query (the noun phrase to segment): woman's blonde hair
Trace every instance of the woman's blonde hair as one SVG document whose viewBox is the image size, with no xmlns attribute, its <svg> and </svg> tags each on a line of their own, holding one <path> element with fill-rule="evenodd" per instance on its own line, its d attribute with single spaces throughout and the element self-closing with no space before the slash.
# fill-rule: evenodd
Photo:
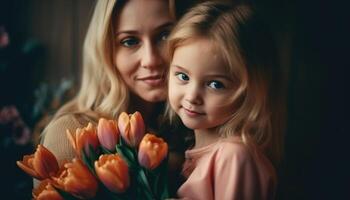
<svg viewBox="0 0 350 200">
<path fill-rule="evenodd" d="M 63 113 L 80 113 L 89 114 L 96 117 L 96 115 L 110 117 L 114 117 L 118 116 L 120 112 L 128 110 L 129 104 L 129 90 L 128 88 L 122 79 L 115 65 L 114 58 L 116 50 L 116 43 L 114 35 L 117 16 L 123 7 L 127 2 L 127 0 L 98 0 L 95 6 L 94 12 L 88 28 L 83 48 L 82 77 L 80 89 L 77 95 L 72 101 L 67 104 L 60 110 L 59 115 Z M 175 2 L 174 0 L 169 0 L 169 12 L 174 18 L 177 15 L 175 6 L 184 6 Z"/>
<path fill-rule="evenodd" d="M 267 28 L 262 22 L 253 8 L 246 4 L 240 4 L 232 5 L 216 2 L 207 2 L 199 5 L 190 10 L 179 22 L 170 35 L 168 43 L 169 57 L 171 59 L 176 49 L 180 46 L 188 44 L 194 39 L 198 38 L 202 38 L 210 40 L 217 51 L 221 53 L 222 57 L 227 62 L 226 69 L 233 77 L 237 82 L 238 86 L 236 91 L 233 95 L 231 100 L 237 105 L 230 120 L 218 128 L 219 133 L 224 137 L 232 135 L 239 135 L 244 143 L 248 144 L 252 142 L 256 143 L 266 151 L 272 160 L 278 162 L 281 156 L 282 142 L 282 133 L 280 126 L 276 120 L 277 116 L 281 114 L 281 110 L 277 105 L 280 92 L 278 87 L 279 81 L 279 70 L 276 57 L 276 52 L 273 46 L 273 39 Z"/>
</svg>

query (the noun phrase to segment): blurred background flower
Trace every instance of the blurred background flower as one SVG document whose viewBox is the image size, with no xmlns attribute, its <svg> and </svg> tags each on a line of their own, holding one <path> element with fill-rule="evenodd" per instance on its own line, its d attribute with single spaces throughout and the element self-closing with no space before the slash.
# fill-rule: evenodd
<svg viewBox="0 0 350 200">
<path fill-rule="evenodd" d="M 1 26 L 0 27 L 0 48 L 4 48 L 8 45 L 10 40 L 9 39 L 8 33 L 6 32 L 5 27 Z"/>
<path fill-rule="evenodd" d="M 35 146 L 39 143 L 40 134 L 58 108 L 74 95 L 73 79 L 62 78 L 60 82 L 47 83 L 41 75 L 43 70 L 43 65 L 42 61 L 46 59 L 46 50 L 43 45 L 33 38 L 29 37 L 20 37 L 13 33 L 4 25 L 0 24 L 0 90 L 1 94 L 0 103 L 0 157 L 2 161 L 0 174 L 2 183 L 1 192 L 4 196 L 11 196 L 11 199 L 29 199 L 31 196 L 32 184 L 32 179 L 19 170 L 15 163 L 24 155 L 33 151 Z"/>
<path fill-rule="evenodd" d="M 16 167 L 15 162 L 25 154 L 32 152 L 31 134 L 31 130 L 28 126 L 23 120 L 19 112 L 15 106 L 6 106 L 0 109 L 0 157 L 2 161 L 1 168 L 1 181 L 7 184 L 1 184 L 2 190 L 3 190 L 2 194 L 6 195 L 10 195 L 15 199 L 29 199 L 31 191 L 32 183 L 32 179 L 28 177 L 20 170 Z"/>
</svg>

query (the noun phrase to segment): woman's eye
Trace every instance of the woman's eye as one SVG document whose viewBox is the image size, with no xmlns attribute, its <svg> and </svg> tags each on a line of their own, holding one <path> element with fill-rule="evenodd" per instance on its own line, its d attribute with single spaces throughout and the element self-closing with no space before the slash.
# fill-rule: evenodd
<svg viewBox="0 0 350 200">
<path fill-rule="evenodd" d="M 125 39 L 120 42 L 123 46 L 127 47 L 131 47 L 135 46 L 139 44 L 139 40 L 135 38 L 127 38 Z"/>
<path fill-rule="evenodd" d="M 188 81 L 189 79 L 189 77 L 185 74 L 180 72 L 175 74 L 178 79 L 182 81 Z"/>
<path fill-rule="evenodd" d="M 166 31 L 162 32 L 159 36 L 160 40 L 164 41 L 167 40 L 170 33 L 169 31 Z"/>
<path fill-rule="evenodd" d="M 224 84 L 219 81 L 210 81 L 208 84 L 209 87 L 213 89 L 221 89 L 225 88 Z"/>
</svg>

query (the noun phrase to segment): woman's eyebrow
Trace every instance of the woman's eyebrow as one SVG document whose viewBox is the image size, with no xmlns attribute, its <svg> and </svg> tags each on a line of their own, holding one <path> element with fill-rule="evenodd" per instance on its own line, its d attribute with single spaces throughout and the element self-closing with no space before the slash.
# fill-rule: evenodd
<svg viewBox="0 0 350 200">
<path fill-rule="evenodd" d="M 134 30 L 124 30 L 116 32 L 116 34 L 117 36 L 121 34 L 138 34 L 138 31 Z"/>
<path fill-rule="evenodd" d="M 159 26 L 154 29 L 154 32 L 158 32 L 164 29 L 167 29 L 173 26 L 175 24 L 172 22 L 168 22 Z M 137 34 L 140 32 L 136 30 L 119 30 L 121 31 L 117 31 L 116 34 L 117 36 L 121 34 Z"/>
<path fill-rule="evenodd" d="M 166 23 L 161 25 L 155 28 L 154 30 L 157 31 L 170 28 L 171 27 L 174 25 L 174 22 L 168 22 Z"/>
</svg>

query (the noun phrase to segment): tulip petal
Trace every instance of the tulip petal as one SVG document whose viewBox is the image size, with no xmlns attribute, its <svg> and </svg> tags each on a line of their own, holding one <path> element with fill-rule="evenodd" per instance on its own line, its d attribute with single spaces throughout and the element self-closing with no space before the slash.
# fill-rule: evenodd
<svg viewBox="0 0 350 200">
<path fill-rule="evenodd" d="M 118 121 L 118 125 L 119 131 L 122 136 L 124 140 L 128 142 L 129 140 L 129 135 L 130 125 L 129 116 L 126 112 L 122 112 L 119 116 Z"/>
<path fill-rule="evenodd" d="M 53 177 L 52 179 L 55 181 L 55 186 L 62 189 L 67 192 L 79 198 L 85 199 L 89 199 L 95 196 L 98 188 L 98 184 L 96 179 L 91 173 L 88 168 L 84 165 L 82 161 L 78 159 L 74 159 L 71 163 L 64 164 L 64 170 L 59 174 L 58 178 Z"/>
<path fill-rule="evenodd" d="M 53 175 L 54 175 L 58 172 L 59 168 L 58 163 L 55 156 L 47 149 L 43 146 L 42 145 L 38 145 L 37 149 L 34 155 L 33 163 L 33 167 L 36 172 L 43 178 L 48 178 Z"/>
<path fill-rule="evenodd" d="M 72 134 L 68 129 L 67 134 L 67 136 L 73 147 L 75 151 L 77 156 L 82 159 L 82 152 L 84 152 L 88 157 L 90 153 L 90 146 L 93 147 L 94 151 L 98 151 L 99 143 L 99 142 L 96 129 L 92 123 L 89 123 L 86 127 L 82 128 L 77 128 L 75 134 Z"/>
<path fill-rule="evenodd" d="M 145 126 L 144 121 L 141 114 L 142 113 L 136 112 L 132 115 L 131 114 L 130 123 L 130 132 L 131 132 L 133 137 L 131 139 L 132 146 L 138 146 L 142 139 L 145 133 Z"/>
<path fill-rule="evenodd" d="M 54 175 L 58 172 L 59 166 L 58 168 L 58 163 L 54 155 L 47 149 L 43 146 L 42 145 L 38 145 L 35 153 L 31 155 L 28 155 L 24 156 L 22 161 L 17 161 L 16 164 L 25 172 L 31 176 L 39 180 L 42 180 L 48 178 L 53 175 Z"/>
<path fill-rule="evenodd" d="M 97 129 L 97 134 L 99 141 L 103 147 L 109 150 L 110 151 L 114 151 L 115 149 L 116 144 L 118 143 L 119 137 L 119 130 L 115 121 L 113 120 L 107 120 L 103 118 L 102 117 L 99 121 Z"/>
<path fill-rule="evenodd" d="M 125 191 L 128 187 L 130 183 L 129 176 L 128 167 L 126 163 L 121 157 L 119 154 L 103 154 L 105 155 L 101 155 L 99 159 L 95 162 L 95 170 L 97 175 L 103 184 L 111 191 L 117 193 L 121 193 Z"/>
<path fill-rule="evenodd" d="M 166 142 L 161 138 L 155 136 L 155 135 L 147 133 L 143 138 L 139 146 L 138 158 L 140 165 L 148 169 L 154 169 L 160 165 L 160 164 L 164 159 L 167 155 L 168 151 L 168 146 Z"/>
<path fill-rule="evenodd" d="M 23 170 L 24 172 L 33 177 L 39 180 L 43 179 L 39 176 L 39 175 L 33 168 L 32 163 L 34 155 L 25 155 L 23 159 L 23 161 L 18 161 L 16 162 L 17 166 Z"/>
<path fill-rule="evenodd" d="M 64 200 L 63 198 L 55 189 L 51 184 L 51 181 L 47 179 L 45 179 L 34 189 L 33 190 L 32 194 L 35 200 Z"/>
</svg>

